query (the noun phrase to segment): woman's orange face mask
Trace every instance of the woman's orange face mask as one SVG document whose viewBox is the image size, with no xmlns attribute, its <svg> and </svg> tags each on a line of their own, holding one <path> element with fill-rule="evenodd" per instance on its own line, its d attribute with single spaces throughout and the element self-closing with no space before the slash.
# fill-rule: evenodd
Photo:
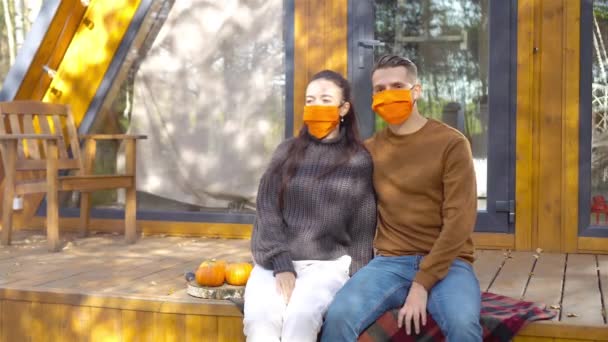
<svg viewBox="0 0 608 342">
<path fill-rule="evenodd" d="M 310 135 L 320 140 L 326 137 L 336 129 L 340 122 L 340 116 L 345 114 L 349 107 L 343 100 L 343 96 L 341 88 L 332 81 L 321 78 L 310 82 L 306 90 L 306 106 L 304 107 L 303 120 L 306 125 Z"/>
<path fill-rule="evenodd" d="M 375 112 L 388 123 L 394 125 L 399 125 L 406 121 L 411 115 L 415 101 L 412 98 L 412 93 L 410 89 L 392 89 L 382 91 L 373 95 L 372 110 Z"/>
<path fill-rule="evenodd" d="M 329 106 L 309 105 L 304 107 L 303 121 L 307 126 L 309 134 L 319 139 L 323 139 L 333 131 L 338 125 L 340 121 L 340 107 L 336 106 Z"/>
</svg>

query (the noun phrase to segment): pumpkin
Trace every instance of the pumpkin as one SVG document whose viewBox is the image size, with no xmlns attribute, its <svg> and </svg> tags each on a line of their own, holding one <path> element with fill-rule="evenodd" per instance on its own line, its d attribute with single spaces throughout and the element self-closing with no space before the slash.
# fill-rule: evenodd
<svg viewBox="0 0 608 342">
<path fill-rule="evenodd" d="M 203 286 L 217 287 L 223 285 L 225 278 L 225 273 L 226 265 L 225 261 L 221 260 L 207 260 L 202 262 L 198 268 L 195 273 L 195 278 L 197 283 Z"/>
<path fill-rule="evenodd" d="M 233 263 L 227 265 L 226 270 L 226 282 L 231 285 L 242 286 L 246 284 L 252 270 L 253 266 L 249 263 Z"/>
</svg>

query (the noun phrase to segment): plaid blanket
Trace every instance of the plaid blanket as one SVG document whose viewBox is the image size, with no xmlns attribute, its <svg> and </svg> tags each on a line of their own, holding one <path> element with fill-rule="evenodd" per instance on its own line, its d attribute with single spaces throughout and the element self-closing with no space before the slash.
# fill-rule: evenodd
<svg viewBox="0 0 608 342">
<path fill-rule="evenodd" d="M 485 292 L 482 295 L 481 323 L 483 330 L 484 341 L 488 342 L 509 341 L 529 322 L 540 320 L 546 320 L 554 318 L 557 312 L 539 307 L 536 303 L 523 301 L 491 293 Z M 418 336 L 404 334 L 406 329 L 397 327 L 397 318 L 398 310 L 394 310 L 384 314 L 359 337 L 359 342 L 411 342 L 415 341 L 420 342 L 424 341 L 433 342 L 446 340 L 435 321 L 428 315 L 426 325 Z"/>
<path fill-rule="evenodd" d="M 482 293 L 481 323 L 485 342 L 496 342 L 509 341 L 529 322 L 540 320 L 549 320 L 557 315 L 555 311 L 542 308 L 536 303 L 523 301 L 491 293 Z M 420 335 L 406 335 L 404 328 L 398 329 L 397 324 L 398 309 L 386 313 L 360 335 L 358 342 L 434 342 L 444 341 L 445 339 L 439 327 L 433 320 L 431 316 L 427 314 L 427 324 L 423 328 Z M 242 313 L 244 304 L 242 299 L 231 299 L 239 308 Z"/>
</svg>

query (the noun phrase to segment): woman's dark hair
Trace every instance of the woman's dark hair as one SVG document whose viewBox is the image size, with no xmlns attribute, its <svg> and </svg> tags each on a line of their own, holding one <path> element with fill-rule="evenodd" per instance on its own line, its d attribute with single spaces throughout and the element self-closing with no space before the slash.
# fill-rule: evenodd
<svg viewBox="0 0 608 342">
<path fill-rule="evenodd" d="M 340 88 L 342 92 L 342 103 L 350 102 L 350 107 L 340 124 L 340 129 L 344 131 L 346 141 L 347 151 L 329 170 L 320 176 L 320 178 L 332 173 L 337 169 L 349 162 L 350 158 L 358 151 L 365 148 L 360 137 L 357 120 L 351 95 L 351 90 L 349 82 L 339 73 L 329 70 L 324 70 L 314 74 L 309 83 L 321 79 L 332 82 Z M 303 125 L 298 135 L 289 147 L 285 158 L 277 162 L 272 172 L 281 177 L 281 186 L 279 192 L 279 206 L 283 210 L 284 197 L 284 193 L 287 186 L 290 181 L 295 175 L 301 162 L 304 158 L 306 150 L 313 139 L 308 132 L 306 125 Z"/>
</svg>

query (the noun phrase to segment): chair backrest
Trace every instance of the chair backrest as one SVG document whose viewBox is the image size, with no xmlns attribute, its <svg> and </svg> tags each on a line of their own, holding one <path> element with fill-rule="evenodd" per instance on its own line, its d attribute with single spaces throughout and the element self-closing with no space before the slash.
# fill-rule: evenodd
<svg viewBox="0 0 608 342">
<path fill-rule="evenodd" d="M 64 139 L 58 140 L 58 169 L 63 170 L 75 169 L 82 170 L 83 166 L 77 132 L 70 108 L 66 105 L 45 103 L 38 101 L 23 101 L 0 102 L 0 134 L 61 134 Z M 17 170 L 21 171 L 46 170 L 46 145 L 39 140 L 31 139 L 24 139 L 18 142 Z"/>
<path fill-rule="evenodd" d="M 592 197 L 592 201 L 593 205 L 604 205 L 606 204 L 606 200 L 604 196 L 600 195 L 597 195 Z"/>
</svg>

